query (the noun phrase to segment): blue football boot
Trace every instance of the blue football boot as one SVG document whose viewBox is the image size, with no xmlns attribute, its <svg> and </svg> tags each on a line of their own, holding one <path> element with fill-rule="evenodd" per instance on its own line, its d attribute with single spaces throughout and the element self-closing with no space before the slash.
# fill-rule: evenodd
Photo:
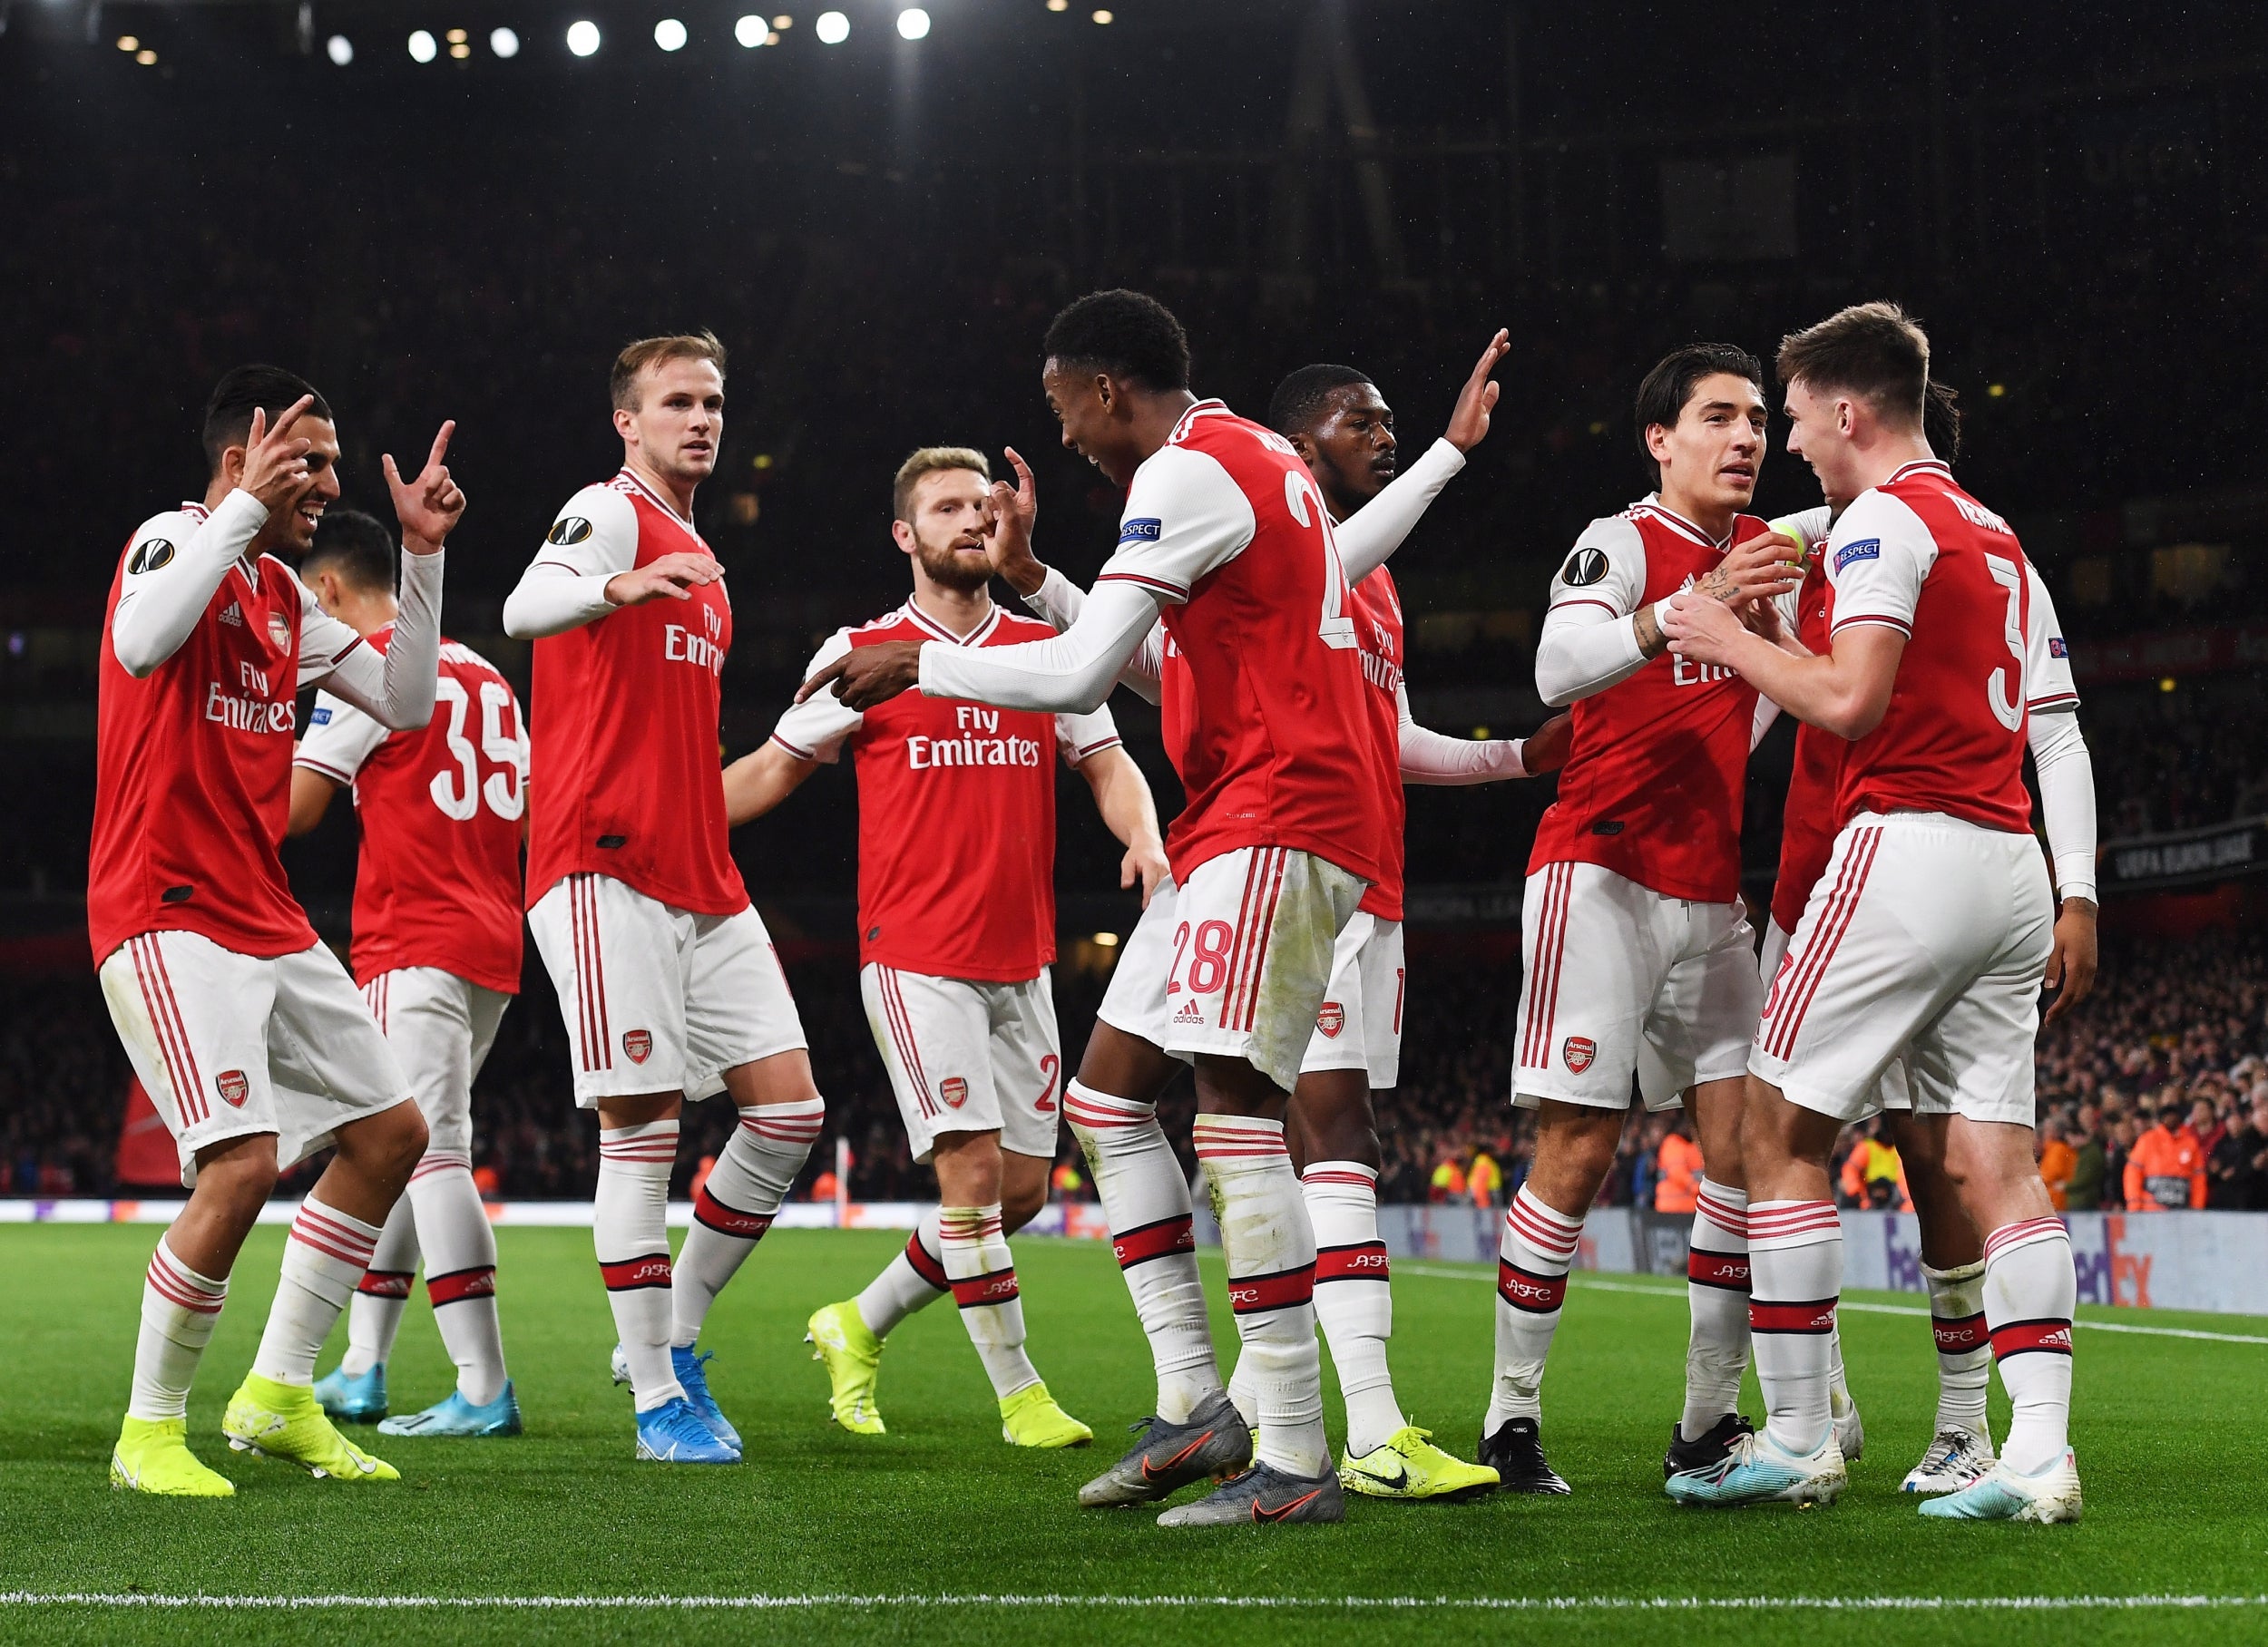
<svg viewBox="0 0 2268 1647">
<path fill-rule="evenodd" d="M 455 1389 L 442 1401 L 415 1413 L 385 1419 L 379 1426 L 380 1434 L 415 1437 L 467 1437 L 518 1436 L 523 1432 L 522 1416 L 513 1384 L 508 1379 L 500 1394 L 489 1403 L 476 1407 Z"/>
<path fill-rule="evenodd" d="M 342 1366 L 318 1380 L 313 1387 L 313 1397 L 325 1414 L 337 1422 L 361 1424 L 376 1423 L 387 1416 L 388 1405 L 385 1364 L 381 1361 L 361 1375 L 348 1375 Z"/>
<path fill-rule="evenodd" d="M 636 1416 L 637 1438 L 636 1457 L 640 1460 L 698 1464 L 734 1464 L 741 1460 L 739 1448 L 728 1446 L 712 1435 L 689 1401 L 678 1398 Z"/>
</svg>

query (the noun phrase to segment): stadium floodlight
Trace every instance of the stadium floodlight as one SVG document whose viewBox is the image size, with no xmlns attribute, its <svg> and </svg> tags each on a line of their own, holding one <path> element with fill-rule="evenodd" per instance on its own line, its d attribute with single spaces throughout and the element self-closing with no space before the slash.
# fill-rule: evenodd
<svg viewBox="0 0 2268 1647">
<path fill-rule="evenodd" d="M 820 14 L 814 25 L 816 36 L 824 44 L 831 45 L 844 43 L 849 33 L 849 20 L 844 13 L 831 10 Z"/>
<path fill-rule="evenodd" d="M 664 18 L 655 24 L 653 34 L 656 45 L 665 52 L 675 52 L 686 45 L 689 36 L 687 27 L 681 21 L 674 18 Z"/>
<path fill-rule="evenodd" d="M 334 65 L 343 67 L 350 65 L 354 57 L 354 50 L 351 41 L 343 34 L 334 34 L 328 37 L 326 45 L 327 55 Z"/>
<path fill-rule="evenodd" d="M 774 38 L 768 23 L 763 16 L 751 15 L 742 16 L 736 21 L 734 33 L 736 40 L 741 46 L 753 49 L 766 45 Z"/>
<path fill-rule="evenodd" d="M 141 48 L 141 43 L 138 37 L 131 34 L 124 34 L 117 38 L 116 45 L 118 50 L 130 55 L 138 52 Z"/>
<path fill-rule="evenodd" d="M 472 49 L 468 43 L 459 42 L 450 45 L 449 54 L 453 59 L 461 61 L 469 59 Z"/>
<path fill-rule="evenodd" d="M 578 57 L 588 57 L 595 54 L 601 44 L 601 33 L 596 24 L 588 20 L 579 20 L 570 25 L 566 34 L 566 43 L 571 52 Z"/>
<path fill-rule="evenodd" d="M 1114 15 L 1110 9 L 1097 9 L 1091 15 L 1092 22 L 1100 25 L 1110 25 L 1114 20 Z"/>
<path fill-rule="evenodd" d="M 772 27 L 774 31 L 784 31 L 793 26 L 793 15 L 782 13 L 775 15 L 772 19 Z"/>
<path fill-rule="evenodd" d="M 414 60 L 421 64 L 433 63 L 438 55 L 438 46 L 435 38 L 429 31 L 419 29 L 409 34 L 406 49 Z"/>
<path fill-rule="evenodd" d="M 151 66 L 158 62 L 158 54 L 152 48 L 143 47 L 134 54 L 134 62 L 141 66 Z M 2172 690 L 2169 681 L 2165 686 L 2165 689 Z"/>
<path fill-rule="evenodd" d="M 489 37 L 489 42 L 493 54 L 499 58 L 508 59 L 516 56 L 520 49 L 520 40 L 515 31 L 508 27 L 498 27 L 493 30 Z"/>
<path fill-rule="evenodd" d="M 1062 13 L 1068 11 L 1070 0 L 1047 0 L 1047 9 L 1053 13 Z"/>
<path fill-rule="evenodd" d="M 926 10 L 917 7 L 911 7 L 902 11 L 896 20 L 896 29 L 901 37 L 908 41 L 917 41 L 926 37 L 930 31 L 931 18 Z"/>
</svg>

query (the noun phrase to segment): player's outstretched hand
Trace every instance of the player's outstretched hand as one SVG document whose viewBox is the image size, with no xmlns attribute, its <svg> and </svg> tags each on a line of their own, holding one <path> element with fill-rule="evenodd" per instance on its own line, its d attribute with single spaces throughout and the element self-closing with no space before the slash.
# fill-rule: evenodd
<svg viewBox="0 0 2268 1647">
<path fill-rule="evenodd" d="M 640 605 L 660 598 L 690 600 L 689 589 L 723 580 L 723 567 L 709 554 L 684 551 L 660 556 L 644 565 L 611 577 L 605 587 L 606 599 L 617 607 Z"/>
<path fill-rule="evenodd" d="M 1121 889 L 1130 889 L 1139 884 L 1142 909 L 1147 910 L 1157 886 L 1170 876 L 1170 866 L 1160 843 L 1150 840 L 1128 848 L 1121 860 Z"/>
<path fill-rule="evenodd" d="M 1522 743 L 1520 753 L 1522 768 L 1531 776 L 1541 775 L 1559 770 L 1565 763 L 1571 750 L 1571 714 L 1561 712 L 1550 717 Z"/>
<path fill-rule="evenodd" d="M 1770 600 L 1798 587 L 1802 579 L 1792 560 L 1790 541 L 1776 532 L 1765 531 L 1728 551 L 1716 568 L 1696 580 L 1696 589 L 1716 599 L 1735 607 Z"/>
<path fill-rule="evenodd" d="M 293 434 L 294 426 L 312 404 L 313 395 L 304 395 L 279 415 L 272 428 L 268 425 L 263 409 L 254 408 L 244 447 L 244 464 L 238 488 L 250 493 L 270 512 L 295 504 L 313 482 L 306 458 L 312 443 Z"/>
<path fill-rule="evenodd" d="M 1673 653 L 1707 664 L 1726 664 L 1745 630 L 1739 617 L 1725 603 L 1705 593 L 1697 587 L 1682 590 L 1671 599 L 1660 625 Z"/>
<path fill-rule="evenodd" d="M 1491 425 L 1491 414 L 1501 392 L 1491 375 L 1510 349 L 1509 330 L 1500 329 L 1485 348 L 1460 394 L 1444 436 L 1462 453 L 1469 453 L 1487 435 Z"/>
<path fill-rule="evenodd" d="M 1045 580 L 1046 569 L 1033 555 L 1031 541 L 1037 512 L 1036 486 L 1030 468 L 1013 448 L 1004 448 L 1005 456 L 1018 477 L 1013 488 L 1004 481 L 995 481 L 991 486 L 985 550 L 992 570 L 1022 596 L 1036 594 Z"/>
<path fill-rule="evenodd" d="M 465 500 L 444 462 L 455 424 L 445 420 L 435 437 L 424 469 L 406 483 L 390 454 L 382 455 L 382 466 L 403 531 L 403 549 L 410 554 L 437 553 L 464 511 Z"/>
<path fill-rule="evenodd" d="M 2043 1023 L 2051 1023 L 2064 1016 L 2092 992 L 2097 970 L 2097 919 L 2095 906 L 2082 898 L 2066 901 L 2053 928 L 2053 945 L 2044 978 L 2045 986 L 2057 993 L 2043 1015 Z"/>
<path fill-rule="evenodd" d="M 921 641 L 898 641 L 855 648 L 804 683 L 794 700 L 799 705 L 832 687 L 845 707 L 862 713 L 893 698 L 918 684 Z"/>
</svg>

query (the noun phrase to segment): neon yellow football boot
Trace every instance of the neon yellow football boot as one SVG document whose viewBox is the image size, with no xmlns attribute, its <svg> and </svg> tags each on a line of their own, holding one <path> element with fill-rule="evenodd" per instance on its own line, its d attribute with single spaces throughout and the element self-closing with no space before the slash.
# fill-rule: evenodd
<svg viewBox="0 0 2268 1647">
<path fill-rule="evenodd" d="M 826 1305 L 808 1319 L 806 1341 L 815 1346 L 813 1359 L 824 1362 L 831 1382 L 830 1407 L 834 1422 L 852 1434 L 879 1436 L 887 1432 L 875 1403 L 875 1388 L 883 1343 L 865 1323 L 854 1301 Z"/>
<path fill-rule="evenodd" d="M 203 1464 L 187 1448 L 184 1419 L 143 1420 L 130 1416 L 124 1418 L 110 1467 L 111 1485 L 115 1488 L 163 1496 L 199 1497 L 228 1497 L 235 1493 L 234 1484 Z"/>
<path fill-rule="evenodd" d="M 1090 1428 L 1065 1412 L 1053 1399 L 1043 1382 L 1035 1382 L 1001 1400 L 1003 1438 L 1014 1446 L 1041 1448 L 1071 1447 L 1087 1445 L 1094 1438 Z"/>
<path fill-rule="evenodd" d="M 1497 1469 L 1464 1462 L 1432 1443 L 1431 1431 L 1407 1425 L 1362 1457 L 1346 1457 L 1338 1474 L 1344 1490 L 1370 1496 L 1400 1499 L 1462 1499 L 1492 1491 L 1501 1484 Z"/>
<path fill-rule="evenodd" d="M 282 1384 L 255 1373 L 249 1374 L 226 1408 L 221 1428 L 231 1447 L 302 1467 L 317 1477 L 350 1481 L 398 1480 L 396 1467 L 359 1449 L 342 1437 L 316 1400 L 310 1387 Z"/>
</svg>

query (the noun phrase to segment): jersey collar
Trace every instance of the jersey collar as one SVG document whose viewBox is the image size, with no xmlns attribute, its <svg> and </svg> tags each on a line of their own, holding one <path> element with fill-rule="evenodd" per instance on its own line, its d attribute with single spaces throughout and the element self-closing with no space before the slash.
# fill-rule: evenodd
<svg viewBox="0 0 2268 1647">
<path fill-rule="evenodd" d="M 1658 519 L 1698 544 L 1722 551 L 1730 546 L 1733 531 L 1728 531 L 1723 539 L 1713 539 L 1698 525 L 1661 502 L 1657 494 L 1649 494 L 1647 498 L 1634 505 L 1631 512 L 1647 514 Z"/>
<path fill-rule="evenodd" d="M 995 605 L 986 619 L 966 637 L 959 636 L 922 611 L 910 599 L 900 609 L 903 618 L 923 630 L 933 638 L 949 644 L 965 647 L 980 646 L 996 630 L 1003 618 L 1002 609 Z"/>
<path fill-rule="evenodd" d="M 1202 416 L 1231 414 L 1224 402 L 1217 398 L 1206 398 L 1198 401 L 1185 410 L 1168 437 L 1168 444 L 1180 443 L 1191 433 L 1195 421 Z"/>
<path fill-rule="evenodd" d="M 1941 460 L 1917 460 L 1902 465 L 1882 482 L 1882 486 L 1888 486 L 1910 476 L 1927 473 L 1938 474 L 1948 480 L 1952 479 L 1952 473 L 1949 463 Z"/>
<path fill-rule="evenodd" d="M 625 464 L 620 473 L 620 478 L 680 527 L 699 543 L 700 540 L 697 528 L 690 519 L 679 513 L 674 505 Z"/>
</svg>

